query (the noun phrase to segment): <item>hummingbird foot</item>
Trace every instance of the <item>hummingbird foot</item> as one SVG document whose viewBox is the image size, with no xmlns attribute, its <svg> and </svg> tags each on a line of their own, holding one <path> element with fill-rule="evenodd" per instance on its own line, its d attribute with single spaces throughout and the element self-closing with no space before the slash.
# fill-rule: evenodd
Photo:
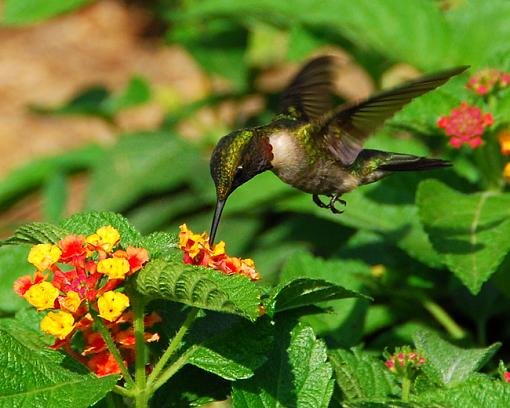
<svg viewBox="0 0 510 408">
<path fill-rule="evenodd" d="M 341 196 L 339 193 L 335 193 L 337 194 L 332 195 L 329 203 L 327 206 L 331 211 L 332 213 L 337 214 L 342 214 L 344 211 L 339 210 L 335 207 L 335 203 L 338 202 L 345 206 L 347 205 L 347 202 L 346 201 L 339 198 Z"/>
<path fill-rule="evenodd" d="M 329 205 L 325 204 L 319 197 L 318 195 L 314 194 L 312 197 L 314 202 L 318 207 L 323 208 L 329 208 Z"/>
</svg>

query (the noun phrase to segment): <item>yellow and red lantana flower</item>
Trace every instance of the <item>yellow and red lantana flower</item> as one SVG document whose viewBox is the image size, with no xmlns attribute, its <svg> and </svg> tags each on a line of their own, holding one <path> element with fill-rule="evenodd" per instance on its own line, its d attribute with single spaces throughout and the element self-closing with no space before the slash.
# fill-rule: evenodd
<svg viewBox="0 0 510 408">
<path fill-rule="evenodd" d="M 179 244 L 180 248 L 184 253 L 184 263 L 188 264 L 205 266 L 222 272 L 226 274 L 240 274 L 248 277 L 253 281 L 259 280 L 260 276 L 255 268 L 254 261 L 248 258 L 244 259 L 236 257 L 231 257 L 226 254 L 225 242 L 221 241 L 211 247 L 208 242 L 209 238 L 207 233 L 196 234 L 189 230 L 186 224 L 180 225 Z"/>
<path fill-rule="evenodd" d="M 148 251 L 143 248 L 128 247 L 124 249 L 119 247 L 121 236 L 113 226 L 103 226 L 87 237 L 79 235 L 69 235 L 56 244 L 40 244 L 33 246 L 27 260 L 37 268 L 33 278 L 29 276 L 20 277 L 14 284 L 14 290 L 40 311 L 48 311 L 41 321 L 40 327 L 43 332 L 54 336 L 56 340 L 52 348 L 62 348 L 79 359 L 99 376 L 121 372 L 118 366 L 99 333 L 94 332 L 91 310 L 97 310 L 104 320 L 126 363 L 130 365 L 134 360 L 134 353 L 132 349 L 134 344 L 133 321 L 132 313 L 128 309 L 130 304 L 129 297 L 125 294 L 116 290 L 124 281 L 129 276 L 140 270 L 149 260 Z M 76 331 L 81 331 L 86 341 L 85 347 L 80 354 L 71 348 L 71 341 Z M 145 318 L 146 328 L 160 320 L 153 313 Z M 160 336 L 156 333 L 145 333 L 146 342 L 157 341 Z"/>
</svg>

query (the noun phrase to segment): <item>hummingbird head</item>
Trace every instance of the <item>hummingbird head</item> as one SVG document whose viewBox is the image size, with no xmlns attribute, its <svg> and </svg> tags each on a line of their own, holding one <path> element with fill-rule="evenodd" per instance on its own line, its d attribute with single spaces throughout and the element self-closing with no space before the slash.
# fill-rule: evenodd
<svg viewBox="0 0 510 408">
<path fill-rule="evenodd" d="M 217 202 L 212 224 L 209 242 L 213 245 L 216 232 L 224 205 L 230 194 L 238 187 L 260 173 L 271 168 L 271 162 L 273 158 L 271 146 L 268 141 L 267 137 L 258 135 L 254 130 L 239 130 L 231 133 L 220 139 L 212 154 L 210 162 L 210 171 L 216 188 Z"/>
</svg>

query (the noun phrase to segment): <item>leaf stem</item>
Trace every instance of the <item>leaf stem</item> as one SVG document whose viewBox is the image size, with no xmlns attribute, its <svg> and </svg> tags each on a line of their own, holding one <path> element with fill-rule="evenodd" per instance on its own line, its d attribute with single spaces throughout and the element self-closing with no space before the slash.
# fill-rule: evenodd
<svg viewBox="0 0 510 408">
<path fill-rule="evenodd" d="M 429 298 L 422 298 L 422 304 L 425 309 L 443 326 L 450 336 L 454 339 L 460 339 L 465 337 L 466 333 L 441 306 Z"/>
<path fill-rule="evenodd" d="M 411 384 L 411 379 L 406 376 L 405 375 L 402 379 L 402 393 L 401 397 L 402 401 L 406 402 L 409 400 Z"/>
<path fill-rule="evenodd" d="M 106 344 L 108 349 L 112 354 L 117 363 L 126 382 L 129 386 L 129 388 L 136 388 L 136 385 L 127 368 L 123 361 L 119 351 L 114 342 L 107 328 L 102 319 L 98 316 L 96 311 L 91 308 L 90 309 L 93 319 L 97 326 L 102 337 Z"/>
<path fill-rule="evenodd" d="M 148 384 L 150 385 L 154 384 L 158 377 L 161 372 L 172 355 L 181 343 L 184 336 L 187 332 L 191 326 L 197 315 L 200 309 L 196 308 L 192 308 L 182 325 L 179 329 L 166 350 L 163 354 L 161 358 L 156 364 L 152 372 L 148 378 Z"/>
<path fill-rule="evenodd" d="M 151 392 L 154 392 L 168 381 L 179 369 L 183 367 L 196 349 L 196 347 L 192 346 L 185 352 L 159 376 L 153 384 L 151 388 Z"/>
<path fill-rule="evenodd" d="M 146 366 L 144 338 L 144 308 L 145 304 L 142 298 L 138 296 L 132 296 L 133 302 L 134 319 L 133 323 L 135 339 L 135 379 L 137 391 L 135 404 L 137 408 L 141 408 L 146 407 L 148 402 L 146 386 L 146 379 L 145 366 Z"/>
<path fill-rule="evenodd" d="M 113 392 L 124 397 L 128 398 L 132 398 L 134 397 L 134 393 L 132 390 L 128 389 L 125 388 L 118 385 L 115 385 L 111 392 Z"/>
</svg>

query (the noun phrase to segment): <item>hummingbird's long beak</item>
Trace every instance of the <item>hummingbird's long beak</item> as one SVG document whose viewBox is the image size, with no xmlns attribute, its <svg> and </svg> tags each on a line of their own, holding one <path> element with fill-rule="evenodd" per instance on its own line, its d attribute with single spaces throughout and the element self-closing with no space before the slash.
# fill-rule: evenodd
<svg viewBox="0 0 510 408">
<path fill-rule="evenodd" d="M 218 200 L 216 204 L 216 206 L 213 218 L 210 235 L 209 240 L 209 244 L 211 247 L 214 243 L 215 237 L 219 223 L 221 216 L 226 200 Z"/>
</svg>

